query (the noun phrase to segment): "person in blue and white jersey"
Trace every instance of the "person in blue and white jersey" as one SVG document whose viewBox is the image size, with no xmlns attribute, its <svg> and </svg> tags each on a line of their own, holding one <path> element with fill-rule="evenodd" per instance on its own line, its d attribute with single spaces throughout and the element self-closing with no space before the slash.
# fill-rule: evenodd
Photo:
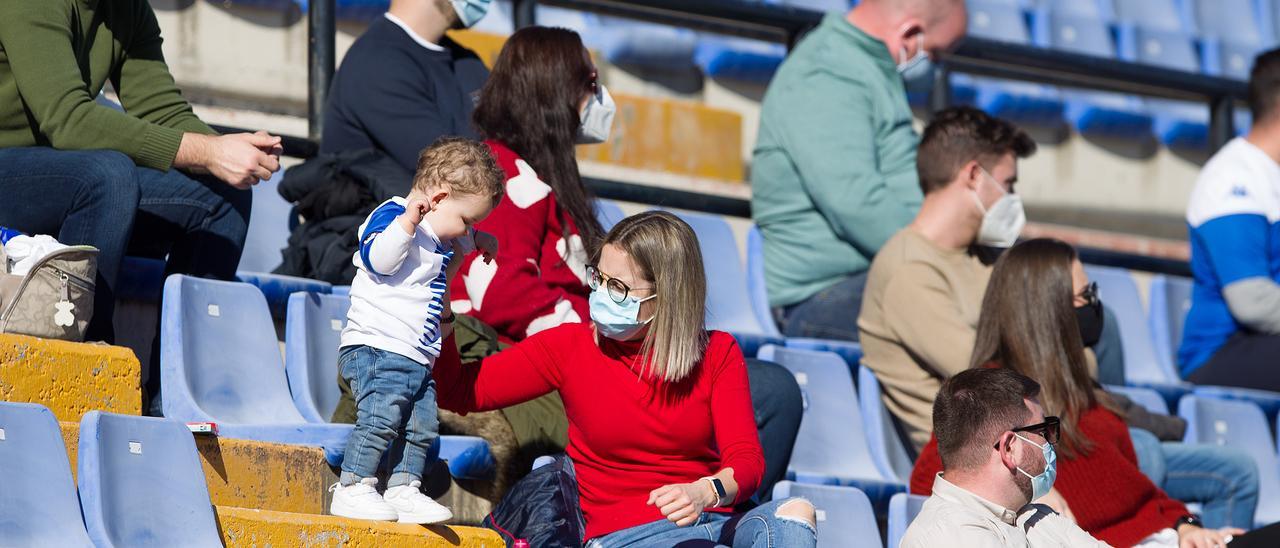
<svg viewBox="0 0 1280 548">
<path fill-rule="evenodd" d="M 1194 287 L 1191 308 L 1186 319 L 1178 360 L 1182 376 L 1193 383 L 1231 386 L 1280 391 L 1280 49 L 1259 54 L 1252 69 L 1248 97 L 1254 125 L 1247 135 L 1234 139 L 1215 154 L 1200 173 L 1187 208 Z"/>
<path fill-rule="evenodd" d="M 428 451 L 439 431 L 436 390 L 431 371 L 445 339 L 452 331 L 454 314 L 446 309 L 448 278 L 458 270 L 452 260 L 478 248 L 489 262 L 497 252 L 497 241 L 490 235 L 476 231 L 471 227 L 484 219 L 503 197 L 505 177 L 485 144 L 461 138 L 443 138 L 421 153 L 412 189 L 407 197 L 393 197 L 376 208 L 358 230 L 359 247 L 353 258 L 356 268 L 347 323 L 340 336 L 339 373 L 350 385 L 356 404 L 356 425 L 349 438 L 329 513 L 354 519 L 395 520 L 404 523 L 435 523 L 453 518 L 450 510 L 421 493 L 421 480 L 428 464 Z M 392 470 L 384 494 L 377 492 L 377 470 L 385 455 Z"/>
</svg>

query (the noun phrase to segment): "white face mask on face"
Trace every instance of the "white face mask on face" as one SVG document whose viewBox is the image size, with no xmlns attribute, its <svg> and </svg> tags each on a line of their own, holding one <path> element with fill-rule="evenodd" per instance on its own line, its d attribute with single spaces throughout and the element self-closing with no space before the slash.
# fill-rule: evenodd
<svg viewBox="0 0 1280 548">
<path fill-rule="evenodd" d="M 576 144 L 596 144 L 603 143 L 608 139 L 616 110 L 616 106 L 605 86 L 601 84 L 597 93 L 587 99 L 587 103 L 581 115 L 581 122 L 578 135 L 576 139 Z"/>
<path fill-rule="evenodd" d="M 1004 191 L 997 181 L 984 169 L 980 168 L 984 176 L 999 188 L 1004 194 L 989 210 L 983 205 L 981 197 L 977 191 L 972 192 L 979 211 L 983 213 L 983 220 L 976 240 L 978 244 L 988 246 L 1005 248 L 1012 247 L 1026 222 L 1025 212 L 1020 197 L 1016 194 Z"/>
</svg>

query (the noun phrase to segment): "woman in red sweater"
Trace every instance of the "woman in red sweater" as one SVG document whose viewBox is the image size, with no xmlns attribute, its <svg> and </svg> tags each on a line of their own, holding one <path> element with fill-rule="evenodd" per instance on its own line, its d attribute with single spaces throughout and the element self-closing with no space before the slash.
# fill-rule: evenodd
<svg viewBox="0 0 1280 548">
<path fill-rule="evenodd" d="M 568 453 L 576 470 L 587 539 L 595 539 L 598 546 L 669 546 L 688 540 L 709 540 L 733 546 L 815 546 L 814 509 L 807 501 L 793 499 L 768 503 L 736 517 L 730 508 L 752 496 L 765 466 L 753 418 L 745 362 L 734 340 L 724 332 L 706 331 L 703 323 L 706 283 L 697 239 L 688 225 L 667 212 L 649 212 L 624 219 L 608 233 L 590 268 L 590 324 L 566 324 L 539 333 L 477 364 L 460 365 L 454 345 L 448 340 L 432 374 L 439 385 L 439 406 L 462 413 L 496 409 L 558 391 L 569 419 Z"/>
<path fill-rule="evenodd" d="M 480 91 L 473 121 L 507 176 L 505 196 L 489 216 L 475 227 L 494 235 L 501 244 L 496 260 L 486 263 L 473 254 L 464 259 L 460 277 L 452 281 L 455 311 L 472 316 L 491 326 L 508 342 L 519 341 L 540 331 L 566 323 L 580 323 L 588 317 L 586 265 L 587 250 L 595 247 L 604 232 L 595 216 L 593 196 L 580 177 L 575 154 L 575 144 L 602 142 L 612 121 L 613 100 L 598 82 L 596 71 L 576 32 L 560 28 L 530 27 L 517 32 L 506 42 L 484 87 Z"/>
<path fill-rule="evenodd" d="M 1014 246 L 997 261 L 983 300 L 972 361 L 973 366 L 1009 367 L 1039 382 L 1042 388 L 1040 399 L 1046 411 L 1061 417 L 1061 439 L 1055 448 L 1058 455 L 1056 488 L 1081 527 L 1095 537 L 1114 546 L 1224 546 L 1224 538 L 1244 532 L 1238 529 L 1204 530 L 1181 502 L 1171 499 L 1139 470 L 1128 428 L 1113 403 L 1088 374 L 1078 317 L 1098 312 L 1097 289 L 1090 285 L 1073 247 L 1057 240 L 1035 239 Z M 923 450 L 911 476 L 911 492 L 928 495 L 936 475 L 942 470 L 935 437 Z"/>
</svg>

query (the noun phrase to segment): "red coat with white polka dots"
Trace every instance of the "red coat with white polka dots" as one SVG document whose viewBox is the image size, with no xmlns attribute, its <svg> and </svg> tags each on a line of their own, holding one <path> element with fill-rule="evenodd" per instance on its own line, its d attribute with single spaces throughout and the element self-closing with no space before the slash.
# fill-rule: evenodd
<svg viewBox="0 0 1280 548">
<path fill-rule="evenodd" d="M 507 176 L 506 193 L 497 207 L 476 228 L 494 235 L 499 240 L 499 252 L 495 261 L 488 265 L 475 253 L 468 256 L 452 283 L 452 308 L 457 313 L 468 314 L 495 328 L 502 338 L 509 341 L 519 341 L 535 333 L 565 323 L 577 323 L 589 320 L 588 301 L 589 290 L 585 284 L 585 265 L 587 255 L 577 229 L 567 217 L 562 220 L 552 188 L 540 179 L 531 166 L 504 144 L 491 140 L 486 142 Z M 564 237 L 564 223 L 569 223 L 568 238 Z"/>
</svg>

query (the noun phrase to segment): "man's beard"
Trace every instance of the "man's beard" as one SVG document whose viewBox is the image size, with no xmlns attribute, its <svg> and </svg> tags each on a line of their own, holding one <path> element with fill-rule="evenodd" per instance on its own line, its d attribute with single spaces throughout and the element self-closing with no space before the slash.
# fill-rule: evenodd
<svg viewBox="0 0 1280 548">
<path fill-rule="evenodd" d="M 1031 478 L 1022 472 L 1015 469 L 1014 474 L 1014 481 L 1019 490 L 1024 496 L 1028 503 L 1032 501 L 1034 490 L 1032 484 Z"/>
</svg>

